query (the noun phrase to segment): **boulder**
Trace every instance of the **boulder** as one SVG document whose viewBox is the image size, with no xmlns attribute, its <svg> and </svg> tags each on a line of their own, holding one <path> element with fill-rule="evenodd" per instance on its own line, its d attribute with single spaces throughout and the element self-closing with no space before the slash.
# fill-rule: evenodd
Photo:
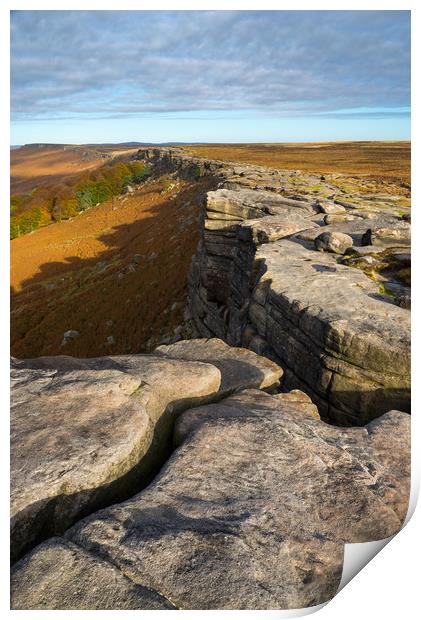
<svg viewBox="0 0 421 620">
<path fill-rule="evenodd" d="M 332 598 L 340 584 L 345 544 L 383 539 L 396 533 L 402 525 L 407 509 L 410 479 L 409 415 L 394 410 L 365 427 L 348 429 L 330 426 L 298 409 L 305 401 L 302 396 L 271 395 L 255 390 L 245 390 L 220 402 L 188 410 L 177 421 L 178 448 L 153 482 L 134 498 L 91 515 L 66 532 L 65 537 L 37 547 L 14 567 L 12 575 L 12 608 L 39 609 L 91 609 L 163 606 L 169 603 L 178 609 L 295 609 L 320 604 Z M 114 579 L 114 592 L 109 588 Z"/>
<path fill-rule="evenodd" d="M 216 366 L 221 374 L 221 383 L 218 394 L 220 396 L 225 396 L 239 389 L 252 388 L 259 388 L 263 390 L 273 390 L 277 388 L 283 373 L 282 368 L 270 360 L 260 356 L 248 349 L 228 346 L 224 341 L 216 338 L 210 339 L 195 339 L 178 342 L 174 344 L 159 346 L 154 353 L 174 359 L 205 362 Z"/>
<path fill-rule="evenodd" d="M 69 342 L 73 340 L 75 340 L 80 337 L 80 332 L 76 330 L 71 330 L 64 331 L 63 338 L 61 344 L 61 346 L 63 346 Z"/>
<path fill-rule="evenodd" d="M 351 222 L 357 219 L 355 215 L 347 214 L 328 214 L 330 215 L 325 215 L 323 219 L 325 225 L 339 224 L 345 222 Z"/>
<path fill-rule="evenodd" d="M 346 211 L 345 207 L 339 204 L 335 203 L 323 202 L 317 201 L 316 206 L 318 210 L 320 213 L 329 214 L 342 214 L 346 212 Z"/>
<path fill-rule="evenodd" d="M 220 385 L 220 371 L 213 365 L 155 356 L 134 355 L 85 359 L 61 356 L 14 362 L 12 371 L 11 442 L 11 551 L 14 559 L 41 538 L 62 532 L 78 518 L 107 503 L 123 499 L 149 482 L 151 476 L 167 457 L 175 412 L 217 393 Z"/>
<path fill-rule="evenodd" d="M 334 253 L 339 254 L 344 254 L 348 248 L 353 245 L 353 239 L 348 235 L 343 233 L 337 232 L 323 232 L 314 239 L 315 248 L 319 251 L 325 251 Z"/>
</svg>

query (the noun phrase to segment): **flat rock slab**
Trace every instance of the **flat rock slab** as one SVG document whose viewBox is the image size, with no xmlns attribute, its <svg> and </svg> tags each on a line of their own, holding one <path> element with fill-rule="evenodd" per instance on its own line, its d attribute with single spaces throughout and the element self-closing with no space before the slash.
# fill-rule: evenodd
<svg viewBox="0 0 421 620">
<path fill-rule="evenodd" d="M 409 415 L 393 410 L 363 428 L 342 429 L 327 425 L 300 409 L 306 399 L 295 393 L 296 402 L 248 389 L 215 404 L 185 411 L 178 423 L 181 445 L 149 487 L 130 500 L 101 511 L 76 524 L 63 538 L 37 547 L 13 568 L 12 608 L 38 609 L 51 607 L 79 609 L 106 608 L 107 600 L 97 599 L 86 587 L 87 574 L 81 570 L 82 554 L 87 553 L 99 564 L 93 568 L 99 590 L 109 588 L 110 572 L 117 570 L 129 581 L 118 582 L 112 600 L 115 609 L 125 608 L 121 595 L 130 582 L 153 593 L 159 593 L 161 603 L 168 601 L 178 609 L 277 609 L 300 608 L 319 604 L 333 597 L 340 583 L 345 543 L 378 540 L 395 534 L 402 525 L 407 510 L 410 476 Z M 68 560 L 68 540 L 78 548 L 75 559 Z"/>
<path fill-rule="evenodd" d="M 15 362 L 12 372 L 11 445 L 12 557 L 16 557 L 38 539 L 63 531 L 78 518 L 96 509 L 133 493 L 133 484 L 138 489 L 148 482 L 152 473 L 166 458 L 173 425 L 174 413 L 217 393 L 220 385 L 220 372 L 214 365 L 170 359 L 162 356 L 134 355 L 83 360 L 63 356 Z"/>
<path fill-rule="evenodd" d="M 248 388 L 258 388 L 264 390 L 271 390 L 277 388 L 283 373 L 282 368 L 270 360 L 259 355 L 245 348 L 231 347 L 218 338 L 211 339 L 196 339 L 181 341 L 171 345 L 163 345 L 157 348 L 155 353 L 176 359 L 205 362 L 215 365 L 221 372 L 221 383 L 218 396 L 226 396 L 236 390 Z"/>
<path fill-rule="evenodd" d="M 168 456 L 175 414 L 188 407 L 221 398 L 239 389 L 252 388 L 273 389 L 277 387 L 283 371 L 278 365 L 245 349 L 233 349 L 218 339 L 186 341 L 160 348 L 155 355 L 140 355 L 79 359 L 63 356 L 15 362 L 12 372 L 12 418 L 11 422 L 12 478 L 12 557 L 16 558 L 37 541 L 50 535 L 61 533 L 77 519 L 102 506 L 124 499 L 146 485 L 154 473 Z"/>
<path fill-rule="evenodd" d="M 301 231 L 314 227 L 314 223 L 306 219 L 297 218 L 293 221 L 280 216 L 268 216 L 260 219 L 252 220 L 248 220 L 247 223 L 242 225 L 242 229 L 239 233 L 239 238 L 245 237 L 247 233 L 255 240 L 257 244 L 269 243 L 294 234 Z"/>
<path fill-rule="evenodd" d="M 226 189 L 220 189 L 207 193 L 207 210 L 218 213 L 229 214 L 243 220 L 248 219 L 259 218 L 268 215 L 286 214 L 293 211 L 301 213 L 304 216 L 314 214 L 316 210 L 311 203 L 305 200 L 300 201 L 287 198 L 274 193 L 262 191 L 255 191 L 247 189 L 234 190 Z"/>
</svg>

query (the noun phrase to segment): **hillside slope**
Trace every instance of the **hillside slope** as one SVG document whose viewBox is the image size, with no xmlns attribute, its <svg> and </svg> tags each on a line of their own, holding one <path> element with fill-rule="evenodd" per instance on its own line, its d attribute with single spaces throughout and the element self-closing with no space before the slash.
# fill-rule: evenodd
<svg viewBox="0 0 421 620">
<path fill-rule="evenodd" d="M 30 191 L 37 186 L 44 186 L 56 182 L 61 182 L 85 171 L 97 168 L 110 159 L 135 152 L 137 148 L 118 146 L 114 149 L 102 147 L 78 145 L 27 145 L 17 149 L 13 149 L 10 154 L 11 174 L 11 194 Z"/>
<path fill-rule="evenodd" d="M 214 182 L 208 178 L 190 184 L 164 178 L 143 184 L 134 194 L 111 199 L 72 219 L 40 229 L 11 242 L 12 332 L 12 354 L 18 357 L 65 354 L 80 356 L 90 356 L 146 350 L 181 322 L 186 298 L 186 286 L 188 269 L 199 238 L 200 194 L 210 188 Z M 77 337 L 63 337 L 68 330 L 79 333 Z"/>
</svg>

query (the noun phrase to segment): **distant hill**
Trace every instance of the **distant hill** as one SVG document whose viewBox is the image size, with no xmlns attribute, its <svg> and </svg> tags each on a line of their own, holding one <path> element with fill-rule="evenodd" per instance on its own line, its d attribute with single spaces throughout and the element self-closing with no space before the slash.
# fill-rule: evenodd
<svg viewBox="0 0 421 620">
<path fill-rule="evenodd" d="M 126 148 L 135 147 L 141 147 L 164 146 L 173 146 L 193 144 L 197 144 L 199 143 L 185 142 L 124 142 L 122 143 L 93 143 L 86 146 L 93 147 L 115 147 L 113 148 L 122 147 L 128 147 Z"/>
<path fill-rule="evenodd" d="M 24 145 L 11 145 L 10 149 L 13 150 L 19 148 L 48 148 L 52 149 L 57 148 L 72 147 L 76 148 L 79 147 L 102 148 L 130 148 L 154 146 L 174 146 L 194 144 L 207 144 L 202 142 L 181 142 L 177 141 L 159 142 L 146 142 L 131 141 L 127 142 L 123 142 L 117 143 L 113 142 L 101 143 L 72 144 L 60 143 L 28 143 Z"/>
</svg>

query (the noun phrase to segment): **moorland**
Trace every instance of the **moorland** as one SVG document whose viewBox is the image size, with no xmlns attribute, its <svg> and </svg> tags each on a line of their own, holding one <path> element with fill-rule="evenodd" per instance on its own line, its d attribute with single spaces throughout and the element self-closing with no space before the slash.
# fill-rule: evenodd
<svg viewBox="0 0 421 620">
<path fill-rule="evenodd" d="M 86 356 L 148 351 L 171 334 L 182 322 L 187 293 L 187 275 L 199 238 L 201 203 L 204 193 L 215 186 L 215 180 L 205 177 L 189 182 L 167 174 L 151 178 L 147 163 L 134 160 L 138 147 L 130 145 L 28 145 L 11 152 L 11 238 L 12 353 L 19 357 L 64 354 Z M 182 145 L 184 152 L 205 157 L 287 170 L 310 171 L 335 177 L 335 186 L 341 187 L 345 197 L 357 193 L 362 181 L 367 192 L 394 195 L 403 207 L 410 203 L 410 142 L 363 143 Z M 298 192 L 319 192 L 318 185 L 301 187 L 298 172 L 294 180 Z"/>
</svg>

